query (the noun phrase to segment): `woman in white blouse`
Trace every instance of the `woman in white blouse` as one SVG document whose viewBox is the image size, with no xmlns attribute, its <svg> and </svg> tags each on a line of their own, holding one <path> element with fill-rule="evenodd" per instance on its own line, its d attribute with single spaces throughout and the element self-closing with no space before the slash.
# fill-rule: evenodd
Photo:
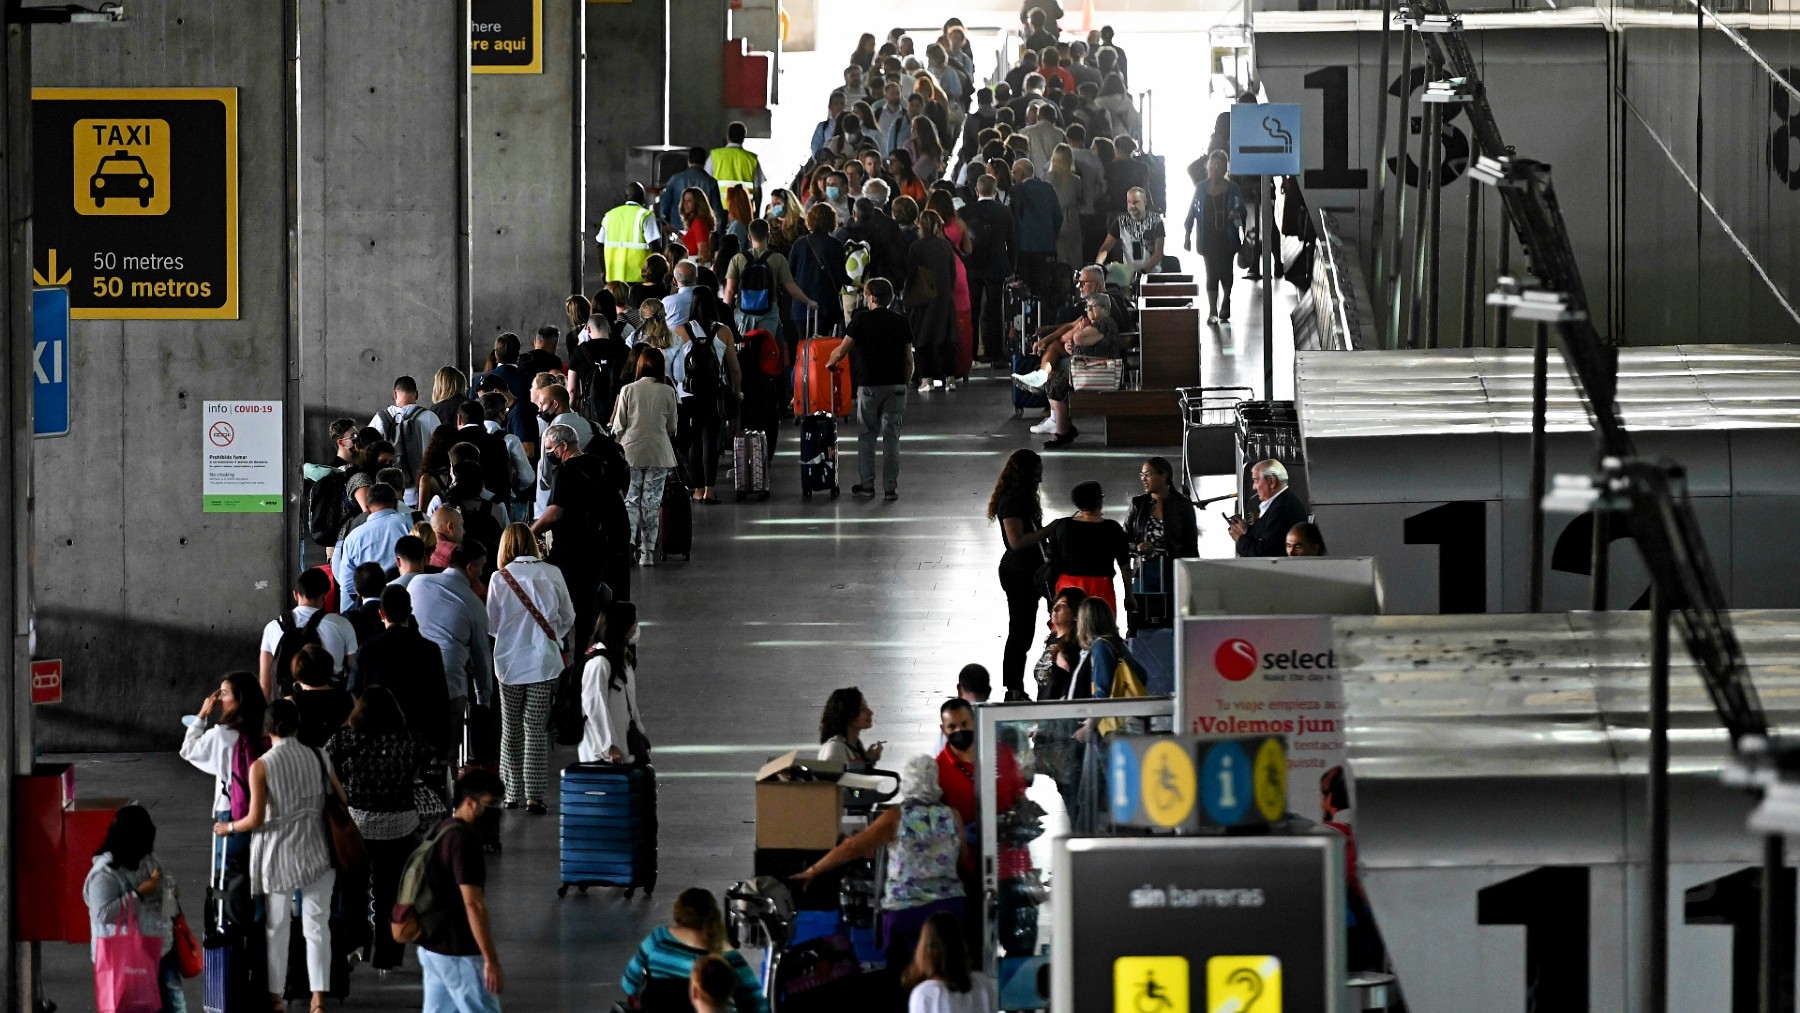
<svg viewBox="0 0 1800 1013">
<path fill-rule="evenodd" d="M 215 783 L 208 809 L 214 821 L 236 819 L 247 814 L 250 794 L 249 767 L 270 747 L 263 730 L 267 702 L 256 675 L 248 672 L 231 672 L 223 678 L 218 689 L 205 699 L 193 718 L 184 718 L 187 728 L 179 754 L 198 769 L 214 776 Z M 248 859 L 249 841 L 246 836 L 227 840 L 224 855 L 239 869 Z"/>
<path fill-rule="evenodd" d="M 522 800 L 528 813 L 541 816 L 548 811 L 543 801 L 547 792 L 549 745 L 547 721 L 554 697 L 556 681 L 564 666 L 563 640 L 575 622 L 574 606 L 563 575 L 557 567 L 541 560 L 541 548 L 527 525 L 515 522 L 507 526 L 501 537 L 495 576 L 490 580 L 486 604 L 489 628 L 494 638 L 494 669 L 500 685 L 502 718 L 501 766 L 506 808 L 517 808 Z"/>
<path fill-rule="evenodd" d="M 635 722 L 639 732 L 648 737 L 636 700 L 636 648 L 639 632 L 635 605 L 628 602 L 608 603 L 587 650 L 589 659 L 583 670 L 581 697 L 585 726 L 577 757 L 584 763 L 648 763 L 649 757 L 632 755 L 627 728 Z"/>
</svg>

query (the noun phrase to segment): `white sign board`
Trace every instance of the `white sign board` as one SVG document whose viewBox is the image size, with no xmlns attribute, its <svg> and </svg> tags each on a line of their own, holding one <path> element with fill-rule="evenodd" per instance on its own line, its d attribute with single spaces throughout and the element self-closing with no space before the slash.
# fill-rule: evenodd
<svg viewBox="0 0 1800 1013">
<path fill-rule="evenodd" d="M 279 401 L 205 401 L 202 421 L 203 485 L 204 513 L 281 513 L 283 497 L 282 451 L 283 439 L 283 404 Z"/>
<path fill-rule="evenodd" d="M 1178 620 L 1176 730 L 1184 734 L 1233 736 L 1276 733 L 1288 737 L 1289 805 L 1293 812 L 1316 821 L 1322 818 L 1317 787 L 1323 773 L 1346 762 L 1343 689 L 1336 662 L 1334 631 L 1330 616 L 1260 618 L 1228 617 L 1184 617 Z"/>
</svg>

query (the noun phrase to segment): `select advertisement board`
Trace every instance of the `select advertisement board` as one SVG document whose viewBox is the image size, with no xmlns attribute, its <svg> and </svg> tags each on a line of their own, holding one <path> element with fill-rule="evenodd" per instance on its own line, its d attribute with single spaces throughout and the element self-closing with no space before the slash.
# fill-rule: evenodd
<svg viewBox="0 0 1800 1013">
<path fill-rule="evenodd" d="M 1341 836 L 1328 834 L 1288 837 L 1063 838 L 1055 843 L 1054 939 L 1051 1008 L 1086 1013 L 1185 1013 L 1199 1011 L 1337 1013 L 1348 1008 L 1346 991 L 1344 850 Z"/>
<path fill-rule="evenodd" d="M 1317 821 L 1322 819 L 1317 784 L 1323 773 L 1346 762 L 1343 686 L 1337 667 L 1333 623 L 1328 616 L 1298 617 L 1181 617 L 1177 632 L 1175 726 L 1178 733 L 1205 736 L 1250 736 L 1277 735 L 1286 737 L 1290 807 L 1295 814 Z"/>
</svg>

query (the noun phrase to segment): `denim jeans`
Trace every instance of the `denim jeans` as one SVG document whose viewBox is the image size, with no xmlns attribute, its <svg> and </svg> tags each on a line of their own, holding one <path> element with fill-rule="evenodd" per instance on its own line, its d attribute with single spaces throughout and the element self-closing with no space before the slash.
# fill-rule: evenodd
<svg viewBox="0 0 1800 1013">
<path fill-rule="evenodd" d="M 484 977 L 485 959 L 481 955 L 465 956 L 443 955 L 420 946 L 418 954 L 423 973 L 423 1013 L 499 1013 L 501 1008 L 498 997 L 486 989 Z"/>
<path fill-rule="evenodd" d="M 883 491 L 892 492 L 896 490 L 899 471 L 899 448 L 900 428 L 907 398 L 907 384 L 873 387 L 863 386 L 857 387 L 857 409 L 862 431 L 859 437 L 860 486 L 873 489 L 875 473 L 875 446 L 877 435 L 881 436 L 883 448 Z"/>
<path fill-rule="evenodd" d="M 159 985 L 163 1003 L 161 1013 L 187 1013 L 187 1006 L 179 967 L 175 953 L 171 951 L 162 958 L 159 967 Z"/>
</svg>

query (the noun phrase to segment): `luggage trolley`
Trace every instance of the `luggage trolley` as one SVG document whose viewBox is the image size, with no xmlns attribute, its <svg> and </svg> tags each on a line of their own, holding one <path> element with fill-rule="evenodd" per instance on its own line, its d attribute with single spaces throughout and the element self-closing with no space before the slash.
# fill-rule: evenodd
<svg viewBox="0 0 1800 1013">
<path fill-rule="evenodd" d="M 1232 474 L 1238 460 L 1238 407 L 1255 395 L 1252 387 L 1185 387 L 1177 389 L 1183 420 L 1182 467 L 1190 498 L 1196 494 L 1199 476 Z"/>
<path fill-rule="evenodd" d="M 1288 469 L 1289 489 L 1303 501 L 1307 500 L 1307 484 L 1297 409 L 1293 401 L 1246 401 L 1237 405 L 1236 460 L 1240 505 L 1244 507 L 1257 501 L 1252 486 L 1251 470 L 1256 462 L 1268 459 L 1278 460 Z"/>
</svg>

